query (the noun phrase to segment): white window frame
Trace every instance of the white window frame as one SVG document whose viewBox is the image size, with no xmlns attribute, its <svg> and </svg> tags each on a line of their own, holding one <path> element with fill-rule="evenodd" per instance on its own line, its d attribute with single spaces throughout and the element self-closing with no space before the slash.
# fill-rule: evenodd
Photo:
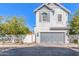
<svg viewBox="0 0 79 59">
<path fill-rule="evenodd" d="M 47 16 L 48 16 L 46 12 L 44 12 L 40 15 L 42 15 L 42 20 L 43 22 L 47 22 Z M 45 19 L 45 17 L 46 17 L 46 18 Z"/>
<path fill-rule="evenodd" d="M 62 14 L 58 14 L 58 18 L 57 16 L 58 19 L 58 22 L 62 22 Z"/>
<path fill-rule="evenodd" d="M 45 11 L 43 11 L 41 12 L 41 18 L 40 19 L 41 19 L 41 22 L 50 22 L 50 12 L 45 12 Z M 47 17 L 46 17 L 47 18 L 46 21 L 43 20 L 43 16 L 42 16 L 43 13 L 47 13 Z M 48 14 L 49 13 L 49 15 Z M 49 18 L 48 17 L 49 16 Z M 48 19 L 49 19 L 49 20 Z"/>
</svg>

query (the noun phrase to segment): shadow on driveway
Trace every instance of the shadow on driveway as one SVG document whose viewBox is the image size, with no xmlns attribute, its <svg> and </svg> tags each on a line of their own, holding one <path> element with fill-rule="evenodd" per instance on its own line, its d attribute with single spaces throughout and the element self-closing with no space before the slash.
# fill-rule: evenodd
<svg viewBox="0 0 79 59">
<path fill-rule="evenodd" d="M 3 56 L 79 56 L 79 52 L 77 52 L 68 48 L 64 48 L 52 47 L 29 47 L 27 48 L 14 48 L 10 49 L 7 51 L 0 52 L 0 55 Z"/>
</svg>

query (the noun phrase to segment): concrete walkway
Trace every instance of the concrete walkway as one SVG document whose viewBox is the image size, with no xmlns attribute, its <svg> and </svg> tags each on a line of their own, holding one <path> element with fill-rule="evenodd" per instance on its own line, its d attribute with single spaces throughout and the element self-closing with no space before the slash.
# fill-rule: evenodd
<svg viewBox="0 0 79 59">
<path fill-rule="evenodd" d="M 40 47 L 38 46 L 45 47 L 57 47 L 70 48 L 75 47 L 76 48 L 77 47 L 78 49 L 79 45 L 73 44 L 63 44 L 65 45 L 61 44 L 52 44 L 54 45 L 48 44 L 36 44 L 32 43 L 34 44 L 0 44 L 0 48 L 9 47 L 18 47 L 16 48 L 23 47 L 33 47 L 37 46 Z"/>
<path fill-rule="evenodd" d="M 65 48 L 70 47 L 79 47 L 79 45 L 77 44 L 51 44 L 53 45 L 49 44 L 37 44 L 37 46 L 41 46 L 48 47 L 67 47 Z"/>
<path fill-rule="evenodd" d="M 29 47 L 32 47 L 36 45 L 37 44 L 0 44 L 0 48 L 10 47 L 17 48 Z"/>
</svg>

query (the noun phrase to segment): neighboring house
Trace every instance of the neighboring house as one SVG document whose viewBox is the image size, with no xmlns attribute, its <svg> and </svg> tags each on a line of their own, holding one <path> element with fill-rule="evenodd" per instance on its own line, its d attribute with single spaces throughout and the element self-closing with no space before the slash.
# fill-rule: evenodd
<svg viewBox="0 0 79 59">
<path fill-rule="evenodd" d="M 60 4 L 56 3 L 45 3 L 47 4 L 43 4 L 36 9 L 34 11 L 36 15 L 36 28 L 35 26 L 34 30 L 36 37 L 36 41 L 38 44 L 41 43 L 56 44 L 64 44 L 69 43 L 68 39 L 68 35 L 67 35 L 69 27 L 68 29 L 68 15 L 70 12 L 70 11 Z"/>
</svg>

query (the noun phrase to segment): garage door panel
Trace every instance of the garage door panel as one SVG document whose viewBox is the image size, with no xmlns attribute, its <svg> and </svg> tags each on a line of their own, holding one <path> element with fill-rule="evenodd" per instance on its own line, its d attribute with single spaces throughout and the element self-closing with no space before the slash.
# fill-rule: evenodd
<svg viewBox="0 0 79 59">
<path fill-rule="evenodd" d="M 47 32 L 43 32 L 45 33 L 40 33 L 40 37 L 42 38 L 40 38 L 42 43 L 64 43 L 64 38 L 65 40 L 64 34 L 66 33 L 62 32 L 51 32 L 53 33 Z"/>
</svg>

